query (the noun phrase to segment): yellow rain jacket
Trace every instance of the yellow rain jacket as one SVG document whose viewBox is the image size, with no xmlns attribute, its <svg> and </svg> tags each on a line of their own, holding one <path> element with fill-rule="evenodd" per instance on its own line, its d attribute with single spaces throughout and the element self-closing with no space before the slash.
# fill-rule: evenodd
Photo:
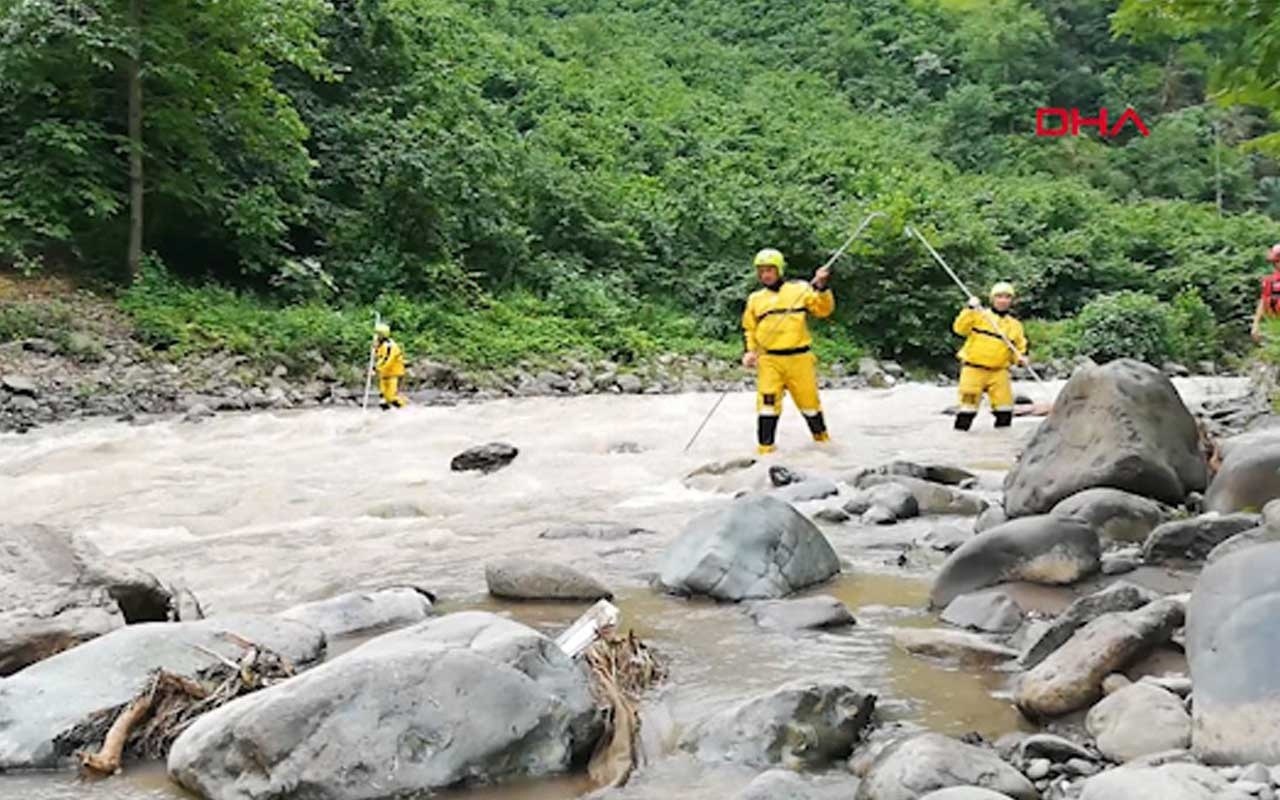
<svg viewBox="0 0 1280 800">
<path fill-rule="evenodd" d="M 380 378 L 401 377 L 405 374 L 405 366 L 403 352 L 399 345 L 391 339 L 385 339 L 377 346 L 375 360 L 376 372 Z"/>
<path fill-rule="evenodd" d="M 798 280 L 782 283 L 777 290 L 762 288 L 749 295 L 742 320 L 747 351 L 771 353 L 799 350 L 811 346 L 811 340 L 806 321 L 807 313 L 822 318 L 830 316 L 835 308 L 834 296 L 829 287 L 820 291 L 812 287 L 808 282 Z"/>
<path fill-rule="evenodd" d="M 962 363 L 987 369 L 1004 369 L 1016 363 L 1017 358 L 992 326 L 992 316 L 999 323 L 999 330 L 1017 349 L 1019 354 L 1026 355 L 1028 345 L 1022 324 L 1010 314 L 1000 315 L 985 309 L 965 308 L 959 313 L 953 324 L 953 329 L 956 334 L 967 337 L 957 356 Z"/>
</svg>

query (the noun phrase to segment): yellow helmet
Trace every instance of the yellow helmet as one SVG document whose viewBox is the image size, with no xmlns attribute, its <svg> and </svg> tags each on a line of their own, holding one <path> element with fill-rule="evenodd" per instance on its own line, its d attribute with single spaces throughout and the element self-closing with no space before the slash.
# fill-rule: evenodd
<svg viewBox="0 0 1280 800">
<path fill-rule="evenodd" d="M 758 269 L 762 267 L 775 267 L 781 277 L 785 269 L 785 259 L 782 253 L 776 249 L 770 248 L 766 248 L 759 251 L 754 258 L 753 263 L 754 267 Z"/>
<path fill-rule="evenodd" d="M 992 285 L 990 292 L 990 297 L 993 298 L 998 295 L 1005 295 L 1014 296 L 1016 293 L 1013 285 L 1008 282 L 1002 281 Z"/>
<path fill-rule="evenodd" d="M 386 324 L 379 324 L 375 326 L 375 334 L 384 338 L 389 338 L 391 334 L 390 326 Z"/>
</svg>

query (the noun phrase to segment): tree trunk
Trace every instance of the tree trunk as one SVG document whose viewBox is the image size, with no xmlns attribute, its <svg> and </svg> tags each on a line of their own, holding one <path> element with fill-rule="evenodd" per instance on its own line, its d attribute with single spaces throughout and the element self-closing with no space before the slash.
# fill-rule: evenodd
<svg viewBox="0 0 1280 800">
<path fill-rule="evenodd" d="M 139 277 L 143 246 L 144 183 L 143 163 L 141 59 L 142 39 L 142 0 L 129 0 L 129 23 L 134 39 L 133 48 L 127 67 L 128 91 L 128 132 L 129 146 L 130 222 L 127 264 L 130 279 L 135 281 Z"/>
</svg>

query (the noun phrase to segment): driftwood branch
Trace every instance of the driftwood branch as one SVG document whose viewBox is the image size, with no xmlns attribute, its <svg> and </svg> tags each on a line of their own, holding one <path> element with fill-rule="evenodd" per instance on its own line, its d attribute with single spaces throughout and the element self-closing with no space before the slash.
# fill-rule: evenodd
<svg viewBox="0 0 1280 800">
<path fill-rule="evenodd" d="M 81 758 L 82 767 L 91 772 L 103 776 L 113 775 L 121 769 L 124 751 L 129 738 L 135 727 L 150 713 L 154 698 L 153 691 L 148 691 L 133 700 L 116 719 L 108 731 L 101 748 L 97 753 L 82 753 Z"/>
</svg>

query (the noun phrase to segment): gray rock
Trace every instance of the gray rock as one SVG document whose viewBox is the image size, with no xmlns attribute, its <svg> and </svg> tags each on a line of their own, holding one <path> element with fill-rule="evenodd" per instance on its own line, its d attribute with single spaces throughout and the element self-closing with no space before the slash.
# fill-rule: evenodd
<svg viewBox="0 0 1280 800">
<path fill-rule="evenodd" d="M 1016 659 L 1019 652 L 981 635 L 962 631 L 927 628 L 895 628 L 892 632 L 894 643 L 912 655 L 934 658 L 959 660 L 964 662 L 993 663 Z"/>
<path fill-rule="evenodd" d="M 1028 765 L 1025 773 L 1028 778 L 1033 781 L 1038 781 L 1048 777 L 1052 764 L 1048 759 L 1037 759 Z"/>
<path fill-rule="evenodd" d="M 53 768 L 70 758 L 78 747 L 90 745 L 71 736 L 72 730 L 98 712 L 114 709 L 127 703 L 146 686 L 153 670 L 159 669 L 190 676 L 218 661 L 198 646 L 227 657 L 239 657 L 241 649 L 223 636 L 226 631 L 280 653 L 302 668 L 322 658 L 326 644 L 322 632 L 298 622 L 263 616 L 230 615 L 214 619 L 180 623 L 145 623 L 124 627 L 30 666 L 0 682 L 0 769 Z"/>
<path fill-rule="evenodd" d="M 888 374 L 896 378 L 901 378 L 905 376 L 905 369 L 898 363 L 891 360 L 880 361 L 880 367 Z"/>
<path fill-rule="evenodd" d="M 1164 374 L 1170 377 L 1187 377 L 1191 375 L 1190 370 L 1185 366 L 1176 362 L 1164 362 L 1161 369 Z"/>
<path fill-rule="evenodd" d="M 751 457 L 745 457 L 722 462 L 713 462 L 702 466 L 692 471 L 686 476 L 686 480 L 703 476 L 719 476 L 748 469 L 756 463 L 756 459 Z"/>
<path fill-rule="evenodd" d="M 1194 692 L 1193 717 L 1193 751 L 1201 760 L 1217 764 L 1280 763 L 1280 674 L 1275 665 L 1280 662 L 1280 552 L 1280 543 L 1267 543 L 1228 555 L 1205 568 L 1194 589 L 1188 610 L 1186 645 Z"/>
<path fill-rule="evenodd" d="M 34 337 L 23 340 L 22 345 L 23 350 L 37 353 L 45 355 L 54 355 L 58 353 L 60 349 L 58 343 L 44 338 Z"/>
<path fill-rule="evenodd" d="M 1019 772 L 999 759 L 994 753 L 938 734 L 926 733 L 896 743 L 881 753 L 860 785 L 854 800 L 915 800 L 936 790 L 963 786 L 985 788 L 1018 800 L 1038 800 L 1039 794 L 1031 783 Z"/>
<path fill-rule="evenodd" d="M 931 792 L 923 796 L 919 800 L 1008 800 L 1009 796 L 1005 794 L 978 787 L 969 786 L 967 787 L 954 787 Z"/>
<path fill-rule="evenodd" d="M 15 412 L 30 413 L 34 413 L 40 409 L 40 405 L 34 397 L 24 395 L 20 395 L 12 398 L 9 402 L 9 408 Z"/>
<path fill-rule="evenodd" d="M 773 769 L 759 775 L 740 793 L 736 796 L 735 800 L 811 800 L 813 795 L 808 784 L 794 772 L 784 769 Z"/>
<path fill-rule="evenodd" d="M 1234 535 L 1211 550 L 1205 560 L 1206 564 L 1211 564 L 1230 554 L 1259 545 L 1280 541 L 1280 526 L 1270 525 L 1263 525 Z"/>
<path fill-rule="evenodd" d="M 31 397 L 36 397 L 38 393 L 38 388 L 36 382 L 31 378 L 27 376 L 15 374 L 6 374 L 0 381 L 0 385 L 9 392 L 16 395 Z"/>
<path fill-rule="evenodd" d="M 778 487 L 799 483 L 805 480 L 805 476 L 797 472 L 793 471 L 782 465 L 774 465 L 769 468 L 768 472 L 770 480 L 773 486 Z"/>
<path fill-rule="evenodd" d="M 173 597 L 152 575 L 110 559 L 84 538 L 44 524 L 0 527 L 0 676 L 8 675 L 38 661 L 130 623 L 166 621 Z"/>
<path fill-rule="evenodd" d="M 1163 523 L 1152 531 L 1144 547 L 1144 558 L 1149 563 L 1161 563 L 1178 560 L 1203 560 L 1218 545 L 1235 535 L 1258 526 L 1262 518 L 1258 514 L 1244 513 L 1220 514 L 1212 512 L 1194 518 Z"/>
<path fill-rule="evenodd" d="M 1020 741 L 1017 748 L 1019 758 L 1023 761 L 1035 759 L 1045 759 L 1053 763 L 1063 764 L 1074 759 L 1090 760 L 1095 756 L 1080 745 L 1060 736 L 1042 733 L 1028 736 Z"/>
<path fill-rule="evenodd" d="M 216 415 L 216 413 L 209 405 L 202 403 L 196 403 L 188 409 L 183 418 L 187 422 L 198 422 Z"/>
<path fill-rule="evenodd" d="M 981 533 L 1003 524 L 1008 521 L 1008 517 L 1001 505 L 992 505 L 980 513 L 974 522 L 973 531 L 976 533 Z"/>
<path fill-rule="evenodd" d="M 1271 786 L 1271 771 L 1264 765 L 1257 762 L 1246 767 L 1239 780 Z"/>
<path fill-rule="evenodd" d="M 613 598 L 613 593 L 598 580 L 575 569 L 561 564 L 525 558 L 504 558 L 485 564 L 485 577 L 489 593 L 495 597 L 519 600 L 574 600 L 587 601 Z"/>
<path fill-rule="evenodd" d="M 990 505 L 985 499 L 971 492 L 964 491 L 948 486 L 907 476 L 870 474 L 857 477 L 853 483 L 858 488 L 864 489 L 884 484 L 898 484 L 907 488 L 915 496 L 920 515 L 952 515 L 975 516 L 983 512 Z"/>
<path fill-rule="evenodd" d="M 749 603 L 746 608 L 748 615 L 758 624 L 764 627 L 792 630 L 811 629 L 849 626 L 857 623 L 847 607 L 836 598 L 826 595 L 819 595 L 805 598 L 770 601 L 760 601 Z"/>
<path fill-rule="evenodd" d="M 1280 528 L 1280 500 L 1271 500 L 1263 508 L 1262 512 L 1263 522 L 1265 526 Z"/>
<path fill-rule="evenodd" d="M 451 462 L 451 471 L 479 471 L 486 474 L 496 471 L 510 464 L 517 456 L 519 452 L 517 448 L 511 445 L 503 443 L 491 443 L 470 449 L 454 457 Z"/>
<path fill-rule="evenodd" d="M 861 524 L 866 525 L 893 525 L 899 520 L 892 510 L 882 505 L 874 505 L 861 515 L 860 520 Z"/>
<path fill-rule="evenodd" d="M 1169 379 L 1149 365 L 1123 358 L 1102 366 L 1086 367 L 1076 372 L 1061 391 L 1050 415 L 1038 428 L 1005 482 L 1005 508 L 1012 517 L 1048 512 L 1062 500 L 1085 489 L 1104 486 L 1121 489 L 1173 505 L 1180 504 L 1189 492 L 1205 490 L 1208 469 L 1199 447 L 1198 427 Z"/>
<path fill-rule="evenodd" d="M 884 371 L 873 358 L 861 358 L 859 362 L 859 374 L 871 388 L 883 389 L 893 386 L 896 382 L 892 377 Z"/>
<path fill-rule="evenodd" d="M 1271 438 L 1261 440 L 1254 444 L 1224 451 L 1224 461 L 1205 494 L 1205 510 L 1226 513 L 1241 511 L 1259 512 L 1269 502 L 1280 497 L 1280 439 L 1276 439 L 1273 434 Z"/>
<path fill-rule="evenodd" d="M 1093 529 L 1076 518 L 1042 515 L 1014 520 L 976 535 L 949 556 L 936 577 L 929 597 L 934 607 L 944 607 L 960 595 L 1008 581 L 1024 581 L 1046 584 L 1071 584 L 1098 571 L 1101 557 L 1099 541 Z"/>
<path fill-rule="evenodd" d="M 669 549 L 661 563 L 658 582 L 666 591 L 678 594 L 701 594 L 723 600 L 776 599 L 824 581 L 839 573 L 840 561 L 830 544 L 814 525 L 787 503 L 766 495 L 749 495 L 734 501 L 725 509 L 700 515 L 690 522 Z"/>
<path fill-rule="evenodd" d="M 684 745 L 704 761 L 715 762 L 725 761 L 765 767 L 779 765 L 791 768 L 820 768 L 847 759 L 872 719 L 876 697 L 839 682 L 802 680 L 787 684 L 777 690 L 753 698 L 706 721 L 685 738 Z"/>
<path fill-rule="evenodd" d="M 1067 643 L 1022 677 L 1015 694 L 1015 701 L 1020 710 L 1032 719 L 1059 716 L 1088 706 L 1100 698 L 1102 682 L 1110 674 L 1120 670 L 1156 645 L 1168 642 L 1183 620 L 1184 608 L 1177 600 L 1167 598 L 1156 601 L 1134 611 L 1101 616 L 1077 632 Z"/>
<path fill-rule="evenodd" d="M 789 503 L 805 502 L 822 499 L 838 494 L 839 490 L 835 483 L 829 479 L 814 477 L 773 490 L 773 495 Z"/>
<path fill-rule="evenodd" d="M 1160 598 L 1157 593 L 1131 583 L 1120 581 L 1102 590 L 1076 600 L 1039 635 L 1032 640 L 1025 650 L 1020 662 L 1023 667 L 1029 669 L 1036 666 L 1070 639 L 1076 631 L 1104 614 L 1132 611 Z"/>
<path fill-rule="evenodd" d="M 539 533 L 539 538 L 553 540 L 580 538 L 601 541 L 614 541 L 623 540 L 638 535 L 654 535 L 654 531 L 642 527 L 603 521 L 601 522 L 569 523 L 553 526 Z"/>
<path fill-rule="evenodd" d="M 348 800 L 424 794 L 461 783 L 486 782 L 559 773 L 590 752 L 603 728 L 585 673 L 548 638 L 519 623 L 482 612 L 455 613 L 379 637 L 299 677 L 245 697 L 200 717 L 175 743 L 168 758 L 168 775 L 182 786 L 204 797 L 273 800 L 296 797 L 300 787 L 317 800 Z"/>
<path fill-rule="evenodd" d="M 877 467 L 865 469 L 856 475 L 852 481 L 855 485 L 862 479 L 871 475 L 908 477 L 931 482 L 955 486 L 969 484 L 976 481 L 976 475 L 962 468 L 940 464 L 921 464 L 913 462 L 898 460 Z"/>
<path fill-rule="evenodd" d="M 1084 490 L 1066 498 L 1053 507 L 1052 514 L 1075 516 L 1090 524 L 1104 541 L 1141 544 L 1145 542 L 1152 531 L 1171 516 L 1169 510 L 1157 502 L 1145 497 L 1116 489 L 1100 487 Z"/>
<path fill-rule="evenodd" d="M 964 628 L 992 633 L 1007 633 L 1018 629 L 1023 623 L 1023 611 L 1007 593 L 998 591 L 988 591 L 961 595 L 951 602 L 942 613 L 941 619 L 949 624 Z"/>
<path fill-rule="evenodd" d="M 953 523 L 941 525 L 932 529 L 923 539 L 923 543 L 935 550 L 947 553 L 953 552 L 970 539 L 974 535 L 964 527 Z"/>
<path fill-rule="evenodd" d="M 1082 759 L 1071 759 L 1065 766 L 1068 772 L 1074 775 L 1079 776 L 1086 777 L 1098 774 L 1100 768 L 1091 761 Z"/>
<path fill-rule="evenodd" d="M 1127 686 L 1104 698 L 1090 710 L 1086 718 L 1086 729 L 1095 739 L 1100 752 L 1111 760 L 1121 763 L 1170 750 L 1188 748 L 1191 741 L 1191 719 L 1180 697 L 1150 684 L 1138 683 Z"/>
<path fill-rule="evenodd" d="M 643 383 L 639 377 L 633 374 L 625 374 L 618 376 L 616 381 L 617 385 L 624 393 L 631 394 L 639 394 L 643 389 Z"/>
<path fill-rule="evenodd" d="M 1229 785 L 1225 779 L 1204 766 L 1188 764 L 1169 764 L 1158 767 L 1127 767 L 1106 772 L 1086 780 L 1080 800 L 1231 800 L 1228 795 Z"/>
<path fill-rule="evenodd" d="M 381 628 L 407 625 L 422 621 L 433 613 L 433 596 L 429 593 L 413 587 L 392 587 L 368 592 L 353 591 L 323 600 L 300 604 L 280 613 L 280 617 L 300 622 L 320 630 L 330 639 Z"/>
<path fill-rule="evenodd" d="M 814 514 L 814 519 L 835 524 L 841 524 L 847 522 L 851 519 L 850 515 L 842 509 L 838 508 L 829 508 L 820 510 Z"/>
</svg>

